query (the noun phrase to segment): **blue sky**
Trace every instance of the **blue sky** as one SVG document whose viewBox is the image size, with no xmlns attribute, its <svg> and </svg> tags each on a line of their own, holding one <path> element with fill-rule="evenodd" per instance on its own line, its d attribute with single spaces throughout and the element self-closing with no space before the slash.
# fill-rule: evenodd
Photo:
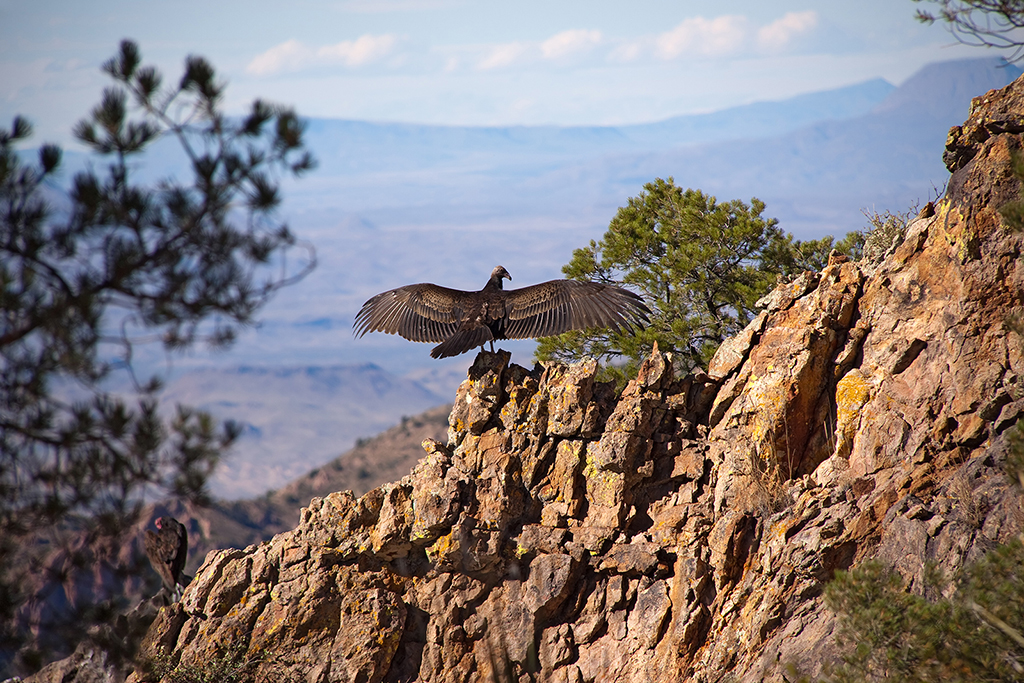
<svg viewBox="0 0 1024 683">
<path fill-rule="evenodd" d="M 295 106 L 302 115 L 447 124 L 612 124 L 641 122 L 847 85 L 879 76 L 897 84 L 925 63 L 983 54 L 982 50 L 958 46 L 941 26 L 922 26 L 912 16 L 919 5 L 907 0 L 786 0 L 768 3 L 743 0 L 700 3 L 681 0 L 588 1 L 521 0 L 511 3 L 471 0 L 296 0 L 271 2 L 108 0 L 99 2 L 0 0 L 0 126 L 20 112 L 35 122 L 38 138 L 68 143 L 70 127 L 96 102 L 106 79 L 97 68 L 126 36 L 139 42 L 145 59 L 176 79 L 186 54 L 206 55 L 229 83 L 227 106 L 236 111 L 256 96 Z"/>
</svg>

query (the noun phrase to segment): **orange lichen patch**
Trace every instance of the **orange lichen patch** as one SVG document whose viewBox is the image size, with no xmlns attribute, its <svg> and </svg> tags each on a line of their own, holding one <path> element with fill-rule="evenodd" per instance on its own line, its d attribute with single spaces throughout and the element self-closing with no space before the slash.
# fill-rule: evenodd
<svg viewBox="0 0 1024 683">
<path fill-rule="evenodd" d="M 743 398 L 751 427 L 751 437 L 755 444 L 767 444 L 773 442 L 781 430 L 784 434 L 785 414 L 789 392 L 788 380 L 785 373 L 776 373 L 774 366 L 768 365 L 766 374 L 759 376 L 751 375 L 744 392 Z"/>
</svg>

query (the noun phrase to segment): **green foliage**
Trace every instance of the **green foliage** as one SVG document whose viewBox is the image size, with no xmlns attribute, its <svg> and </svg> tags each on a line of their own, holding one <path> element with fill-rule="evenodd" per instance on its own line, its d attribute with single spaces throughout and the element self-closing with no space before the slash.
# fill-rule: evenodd
<svg viewBox="0 0 1024 683">
<path fill-rule="evenodd" d="M 200 663 L 190 664 L 175 663 L 167 653 L 162 653 L 147 661 L 140 662 L 137 669 L 141 681 L 166 681 L 170 683 L 255 683 L 266 679 L 256 674 L 260 665 L 269 658 L 266 652 L 251 656 L 244 647 L 238 646 L 226 649 L 218 655 Z M 283 676 L 274 680 L 284 683 L 294 680 L 293 676 Z"/>
<path fill-rule="evenodd" d="M 778 277 L 824 267 L 832 248 L 848 249 L 855 254 L 860 244 L 852 236 L 836 245 L 831 237 L 802 243 L 779 230 L 776 220 L 762 217 L 765 205 L 755 197 L 749 205 L 737 200 L 722 203 L 698 190 L 681 190 L 671 178 L 646 184 L 642 192 L 620 208 L 602 239 L 574 252 L 571 262 L 562 269 L 568 278 L 626 285 L 642 293 L 653 312 L 650 326 L 636 334 L 614 334 L 599 330 L 576 331 L 541 340 L 536 353 L 539 360 L 573 361 L 588 355 L 613 363 L 603 369 L 605 376 L 621 380 L 635 373 L 636 368 L 656 342 L 661 350 L 673 353 L 677 367 L 684 371 L 706 364 L 723 339 L 740 331 L 753 317 L 756 301 L 774 286 Z"/>
<path fill-rule="evenodd" d="M 1008 61 L 1015 62 L 1024 57 L 1024 40 L 1019 29 L 1024 28 L 1024 0 L 914 0 L 914 2 L 930 2 L 938 6 L 937 14 L 923 9 L 916 11 L 916 18 L 921 22 L 930 24 L 941 20 L 959 42 L 969 45 L 1001 48 L 1009 51 Z"/>
<path fill-rule="evenodd" d="M 828 256 L 835 251 L 855 261 L 861 260 L 864 256 L 865 241 L 870 232 L 852 231 L 840 240 L 836 240 L 831 235 L 815 240 L 802 241 L 796 240 L 787 240 L 788 244 L 784 244 L 794 252 L 793 262 L 789 263 L 784 255 L 779 255 L 776 259 L 788 273 L 805 270 L 819 272 L 828 265 Z"/>
<path fill-rule="evenodd" d="M 1006 472 L 1010 482 L 1018 486 L 1024 491 L 1024 422 L 1018 422 L 1015 428 L 1009 435 L 1010 448 L 1005 465 Z"/>
<path fill-rule="evenodd" d="M 1024 201 L 1018 199 L 1003 204 L 998 210 L 1006 226 L 1011 230 L 1018 232 L 1024 231 Z M 1020 151 L 1014 150 L 1011 154 L 1011 171 L 1019 181 L 1024 181 L 1024 155 Z"/>
<path fill-rule="evenodd" d="M 836 612 L 840 623 L 839 642 L 844 650 L 843 663 L 827 678 L 833 683 L 876 681 L 916 683 L 935 681 L 1024 681 L 1024 535 L 985 554 L 981 559 L 967 566 L 954 584 L 945 583 L 935 571 L 927 572 L 924 593 L 930 597 L 909 593 L 898 575 L 876 562 L 868 562 L 848 572 L 839 572 L 824 592 L 826 604 Z M 1019 494 L 1024 488 L 1024 421 L 1020 421 L 1009 437 L 1010 448 L 1004 467 L 1012 486 Z"/>
<path fill-rule="evenodd" d="M 915 680 L 916 671 L 923 671 L 927 680 L 944 680 L 935 677 L 942 668 L 936 657 L 948 652 L 945 648 L 949 633 L 945 630 L 951 622 L 952 605 L 945 601 L 934 603 L 914 594 L 906 593 L 900 577 L 873 561 L 849 572 L 839 572 L 826 591 L 826 604 L 840 615 L 841 627 L 839 642 L 848 648 L 845 664 L 836 674 L 835 681 L 874 680 Z"/>
<path fill-rule="evenodd" d="M 841 619 L 840 643 L 845 646 L 844 662 L 829 678 L 836 683 L 859 681 L 915 682 L 948 681 L 1020 681 L 1024 675 L 1024 571 L 1024 545 L 1016 540 L 991 552 L 969 568 L 951 597 L 930 599 L 907 592 L 899 576 L 871 561 L 849 572 L 840 572 L 826 590 L 826 603 Z M 931 577 L 930 589 L 937 594 L 943 587 L 937 577 Z"/>
<path fill-rule="evenodd" d="M 21 116 L 0 133 L 0 477 L 0 672 L 17 648 L 41 633 L 36 658 L 45 656 L 47 633 L 58 651 L 73 647 L 91 623 L 106 620 L 118 605 L 117 594 L 91 596 L 85 588 L 96 571 L 113 587 L 138 574 L 138 566 L 118 553 L 146 495 L 172 495 L 201 502 L 207 497 L 206 482 L 221 454 L 240 433 L 234 424 L 217 425 L 208 415 L 181 408 L 168 426 L 157 413 L 158 378 L 141 381 L 131 372 L 132 350 L 140 341 L 159 340 L 167 350 L 182 350 L 200 342 L 224 348 L 277 289 L 306 275 L 314 262 L 289 276 L 278 262 L 294 247 L 295 237 L 272 214 L 280 200 L 276 177 L 310 170 L 314 162 L 302 143 L 302 126 L 294 112 L 257 101 L 242 120 L 226 117 L 220 109 L 223 87 L 209 63 L 190 56 L 179 84 L 165 89 L 157 69 L 142 65 L 138 48 L 127 40 L 104 68 L 114 82 L 88 117 L 74 127 L 76 137 L 100 157 L 95 167 L 75 175 L 65 196 L 58 183 L 61 149 L 44 144 L 35 164 L 22 161 L 16 146 L 28 139 L 32 128 Z M 137 184 L 134 176 L 147 148 L 162 138 L 177 139 L 187 158 L 191 176 L 186 182 L 164 181 L 153 187 Z M 103 389 L 103 383 L 116 369 L 127 369 L 139 395 L 132 403 Z"/>
</svg>

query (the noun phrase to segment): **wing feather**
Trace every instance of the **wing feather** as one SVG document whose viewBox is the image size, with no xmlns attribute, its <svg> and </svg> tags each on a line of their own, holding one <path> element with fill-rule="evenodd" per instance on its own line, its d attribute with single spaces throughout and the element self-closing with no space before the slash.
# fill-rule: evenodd
<svg viewBox="0 0 1024 683">
<path fill-rule="evenodd" d="M 581 302 L 574 298 L 570 298 L 570 306 L 573 319 L 578 321 L 585 328 L 594 327 L 594 318 L 591 314 L 590 308 L 586 306 L 581 305 Z"/>
<path fill-rule="evenodd" d="M 614 307 L 602 297 L 597 295 L 579 300 L 580 305 L 588 310 L 594 318 L 602 323 L 596 326 L 606 327 L 616 325 L 618 321 L 618 318 Z"/>
<path fill-rule="evenodd" d="M 511 340 L 555 335 L 574 329 L 609 327 L 619 330 L 640 326 L 648 321 L 649 310 L 639 296 L 627 290 L 609 285 L 571 280 L 555 280 L 506 292 L 506 311 L 509 321 L 505 333 Z"/>
<path fill-rule="evenodd" d="M 379 331 L 389 334 L 397 334 L 412 341 L 437 343 L 448 339 L 458 328 L 462 311 L 471 303 L 471 298 L 475 293 L 441 287 L 427 282 L 401 287 L 378 294 L 366 301 L 355 317 L 355 333 L 359 338 L 369 332 Z"/>
</svg>

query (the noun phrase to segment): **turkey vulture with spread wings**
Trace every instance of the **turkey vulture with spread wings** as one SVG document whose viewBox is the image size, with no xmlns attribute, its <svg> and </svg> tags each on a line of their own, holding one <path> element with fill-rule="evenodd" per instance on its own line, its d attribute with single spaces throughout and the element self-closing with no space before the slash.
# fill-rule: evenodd
<svg viewBox="0 0 1024 683">
<path fill-rule="evenodd" d="M 440 358 L 455 356 L 484 345 L 500 339 L 524 339 L 556 335 L 575 329 L 604 328 L 627 331 L 647 323 L 650 311 L 640 296 L 617 286 L 573 280 L 554 280 L 506 292 L 502 287 L 503 279 L 512 279 L 504 267 L 498 266 L 492 272 L 488 283 L 478 292 L 455 290 L 428 283 L 409 285 L 377 294 L 364 304 L 355 319 L 355 332 L 357 336 L 376 331 L 399 335 L 410 341 L 440 343 L 431 352 L 431 357 Z"/>
</svg>

